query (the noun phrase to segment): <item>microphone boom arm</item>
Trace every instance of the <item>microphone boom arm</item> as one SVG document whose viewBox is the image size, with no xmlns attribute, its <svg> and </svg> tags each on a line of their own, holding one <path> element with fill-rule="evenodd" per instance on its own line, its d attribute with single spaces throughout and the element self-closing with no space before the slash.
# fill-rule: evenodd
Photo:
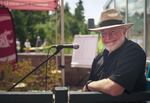
<svg viewBox="0 0 150 103">
<path fill-rule="evenodd" d="M 41 66 L 49 60 L 52 59 L 53 55 L 54 56 L 62 50 L 64 48 L 56 48 L 56 51 L 50 56 L 36 67 L 31 71 L 23 77 L 10 88 L 6 91 L 10 91 L 16 87 L 14 86 L 16 86 L 30 75 L 35 71 L 38 69 L 39 69 L 40 65 Z M 51 46 L 50 50 L 52 48 Z"/>
</svg>

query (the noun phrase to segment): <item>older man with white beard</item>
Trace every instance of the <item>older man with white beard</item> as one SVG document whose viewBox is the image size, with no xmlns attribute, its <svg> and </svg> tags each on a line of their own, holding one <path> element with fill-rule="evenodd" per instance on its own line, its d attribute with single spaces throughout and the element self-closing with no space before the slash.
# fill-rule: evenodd
<svg viewBox="0 0 150 103">
<path fill-rule="evenodd" d="M 105 93 L 114 96 L 120 95 L 124 93 L 131 93 L 133 92 L 146 90 L 145 66 L 146 62 L 146 55 L 143 49 L 136 43 L 126 38 L 127 32 L 129 29 L 133 24 L 131 23 L 126 23 L 128 24 L 123 23 L 122 17 L 120 13 L 120 12 L 115 9 L 110 9 L 102 12 L 101 16 L 101 20 L 100 27 L 94 28 L 89 30 L 100 32 L 102 37 L 102 41 L 105 47 L 104 51 L 96 56 L 93 62 L 91 71 L 89 79 L 83 88 L 83 91 L 97 91 Z"/>
</svg>

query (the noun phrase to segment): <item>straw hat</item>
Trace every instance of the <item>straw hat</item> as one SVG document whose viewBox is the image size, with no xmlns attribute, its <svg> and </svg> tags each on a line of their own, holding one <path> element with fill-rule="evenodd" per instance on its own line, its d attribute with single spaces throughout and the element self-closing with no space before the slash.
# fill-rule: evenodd
<svg viewBox="0 0 150 103">
<path fill-rule="evenodd" d="M 125 23 L 127 24 L 123 23 L 122 17 L 120 12 L 115 9 L 108 9 L 104 11 L 103 11 L 101 15 L 101 22 L 99 26 L 101 27 L 94 28 L 90 28 L 89 30 L 94 31 L 100 31 L 106 29 L 118 27 L 124 27 L 128 29 L 134 24 L 132 23 Z"/>
</svg>

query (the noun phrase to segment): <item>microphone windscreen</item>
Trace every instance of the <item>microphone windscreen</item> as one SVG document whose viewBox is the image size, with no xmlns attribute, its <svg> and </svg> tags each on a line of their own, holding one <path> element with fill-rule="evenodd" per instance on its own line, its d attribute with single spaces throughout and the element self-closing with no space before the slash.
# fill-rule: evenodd
<svg viewBox="0 0 150 103">
<path fill-rule="evenodd" d="M 77 45 L 73 45 L 75 46 L 72 48 L 77 49 L 79 48 L 79 45 L 75 44 Z"/>
</svg>

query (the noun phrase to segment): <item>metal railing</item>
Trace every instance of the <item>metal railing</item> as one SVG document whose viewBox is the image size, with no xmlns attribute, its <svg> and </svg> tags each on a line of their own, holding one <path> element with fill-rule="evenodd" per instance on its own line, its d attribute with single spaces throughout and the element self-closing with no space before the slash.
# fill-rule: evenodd
<svg viewBox="0 0 150 103">
<path fill-rule="evenodd" d="M 51 92 L 0 92 L 0 103 L 53 103 L 53 93 Z"/>
<path fill-rule="evenodd" d="M 0 103 L 96 103 L 113 102 L 117 103 L 120 102 L 139 102 L 150 101 L 150 91 L 147 91 L 137 92 L 129 94 L 125 94 L 118 96 L 112 96 L 98 92 L 89 92 L 75 91 L 71 91 L 66 87 L 56 87 L 54 91 L 38 92 L 0 92 Z"/>
</svg>

